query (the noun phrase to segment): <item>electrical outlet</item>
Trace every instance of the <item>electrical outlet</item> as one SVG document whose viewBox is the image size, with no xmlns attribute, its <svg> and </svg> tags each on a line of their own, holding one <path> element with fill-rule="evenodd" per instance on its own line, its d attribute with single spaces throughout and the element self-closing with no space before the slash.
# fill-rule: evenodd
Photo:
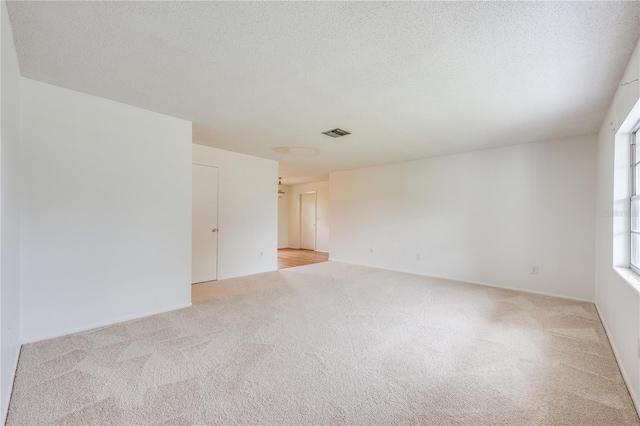
<svg viewBox="0 0 640 426">
<path fill-rule="evenodd" d="M 418 253 L 416 257 L 416 260 L 420 261 L 421 259 L 421 254 Z"/>
<path fill-rule="evenodd" d="M 263 257 L 264 253 L 262 252 L 260 252 L 260 256 Z"/>
<path fill-rule="evenodd" d="M 539 271 L 537 266 L 533 266 L 531 270 L 531 274 L 538 274 Z"/>
</svg>

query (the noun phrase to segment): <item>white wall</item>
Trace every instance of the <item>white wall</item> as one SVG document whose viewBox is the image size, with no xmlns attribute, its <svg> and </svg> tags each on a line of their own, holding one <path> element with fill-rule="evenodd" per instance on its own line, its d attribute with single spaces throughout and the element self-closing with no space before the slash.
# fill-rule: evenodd
<svg viewBox="0 0 640 426">
<path fill-rule="evenodd" d="M 317 196 L 316 247 L 316 251 L 329 252 L 329 181 L 316 182 L 287 186 L 284 189 L 289 198 L 289 230 L 288 239 L 289 247 L 296 248 L 300 248 L 300 194 L 312 191 L 316 191 Z"/>
<path fill-rule="evenodd" d="M 277 187 L 278 163 L 274 161 L 217 149 L 201 145 L 193 144 L 193 162 L 219 167 L 218 280 L 277 270 L 278 220 L 278 208 Z"/>
<path fill-rule="evenodd" d="M 596 213 L 597 221 L 596 268 L 596 305 L 606 329 L 613 348 L 637 409 L 640 408 L 638 398 L 640 394 L 640 366 L 638 356 L 638 340 L 640 336 L 640 298 L 637 291 L 612 269 L 614 263 L 613 254 L 614 240 L 613 225 L 615 217 L 607 213 L 614 208 L 614 149 L 616 132 L 627 117 L 640 96 L 640 86 L 638 82 L 640 75 L 640 44 L 637 44 L 620 84 L 635 81 L 624 85 L 619 85 L 614 98 L 600 130 L 597 151 L 597 204 Z M 624 210 L 628 210 L 628 201 L 625 202 Z"/>
<path fill-rule="evenodd" d="M 190 305 L 191 247 L 191 123 L 138 108 L 22 78 L 21 136 L 22 150 L 22 214 L 21 231 L 22 339 L 27 342 L 65 334 Z"/>
<path fill-rule="evenodd" d="M 595 158 L 596 136 L 592 135 L 520 145 L 330 174 L 331 234 L 331 259 L 454 279 L 587 300 L 594 299 L 594 252 Z M 532 266 L 540 268 L 537 275 L 531 274 Z"/>
<path fill-rule="evenodd" d="M 20 91 L 20 72 L 10 24 L 6 7 L 6 2 L 2 1 L 0 8 L 1 21 L 0 26 L 1 50 L 0 123 L 1 133 L 0 156 L 1 185 L 0 210 L 0 301 L 1 305 L 0 326 L 1 367 L 0 392 L 1 414 L 0 423 L 4 424 L 20 348 L 20 308 L 19 294 L 20 290 L 19 261 L 20 248 L 19 223 L 19 167 L 20 157 L 19 131 Z"/>
<path fill-rule="evenodd" d="M 278 248 L 285 248 L 289 247 L 289 241 L 288 237 L 289 229 L 289 194 L 285 190 L 285 195 L 278 199 Z M 284 185 L 283 190 L 287 189 Z"/>
</svg>

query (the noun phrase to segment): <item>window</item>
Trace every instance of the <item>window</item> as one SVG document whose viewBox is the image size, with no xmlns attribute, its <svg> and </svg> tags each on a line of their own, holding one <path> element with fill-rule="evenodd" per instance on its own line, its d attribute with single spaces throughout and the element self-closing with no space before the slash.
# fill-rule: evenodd
<svg viewBox="0 0 640 426">
<path fill-rule="evenodd" d="M 639 274 L 640 274 L 640 184 L 640 150 L 638 146 L 639 138 L 639 132 L 636 130 L 631 136 L 631 186 L 630 209 L 630 269 Z"/>
</svg>

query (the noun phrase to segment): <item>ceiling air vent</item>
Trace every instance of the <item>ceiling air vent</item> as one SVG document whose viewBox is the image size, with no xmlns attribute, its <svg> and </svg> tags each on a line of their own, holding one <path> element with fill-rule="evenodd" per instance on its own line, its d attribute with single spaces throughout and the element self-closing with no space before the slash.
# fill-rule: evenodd
<svg viewBox="0 0 640 426">
<path fill-rule="evenodd" d="M 339 128 L 335 128 L 337 129 L 330 130 L 322 133 L 333 138 L 336 138 L 344 136 L 351 134 L 351 133 L 346 131 Z"/>
</svg>

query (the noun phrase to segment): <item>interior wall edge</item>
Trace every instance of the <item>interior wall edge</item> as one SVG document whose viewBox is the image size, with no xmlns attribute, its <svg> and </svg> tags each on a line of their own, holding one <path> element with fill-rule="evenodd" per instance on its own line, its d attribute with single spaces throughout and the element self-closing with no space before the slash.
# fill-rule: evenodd
<svg viewBox="0 0 640 426">
<path fill-rule="evenodd" d="M 594 300 L 585 299 L 566 295 L 544 292 L 499 285 L 465 279 L 442 276 L 438 276 L 405 270 L 371 265 L 343 260 L 329 257 L 329 261 L 339 262 L 354 265 L 390 271 L 431 278 L 447 280 L 476 285 L 494 288 L 526 293 L 558 298 L 582 302 L 595 304 Z"/>
<path fill-rule="evenodd" d="M 278 226 L 278 206 L 282 199 L 277 199 L 278 165 L 277 161 L 192 143 L 192 163 L 219 167 L 218 218 L 218 273 L 217 280 L 221 280 L 277 270 Z M 260 214 L 255 214 L 255 205 L 261 206 Z"/>
<path fill-rule="evenodd" d="M 43 341 L 74 334 L 92 330 L 96 330 L 102 328 L 126 322 L 133 321 L 155 315 L 169 312 L 191 307 L 193 303 L 187 303 L 145 312 L 145 313 L 122 317 L 115 320 L 107 321 L 74 328 L 67 329 L 63 331 L 23 337 L 22 345 Z"/>
<path fill-rule="evenodd" d="M 0 196 L 0 355 L 0 424 L 4 424 L 6 419 L 21 347 L 21 328 L 22 314 L 21 310 L 20 235 L 20 167 L 21 146 L 20 111 L 21 90 L 20 79 L 20 67 L 13 34 L 12 24 L 8 17 L 7 2 L 3 0 L 0 4 L 0 94 Z"/>
<path fill-rule="evenodd" d="M 11 375 L 9 380 L 11 385 L 8 391 L 8 397 L 6 402 L 6 406 L 3 406 L 3 416 L 0 420 L 0 424 L 4 425 L 6 421 L 8 414 L 8 410 L 10 401 L 13 391 L 13 387 L 17 371 L 19 360 L 21 350 L 24 343 L 21 339 L 17 344 L 17 349 L 12 356 L 12 366 Z M 3 405 L 5 404 L 3 395 Z"/>
<path fill-rule="evenodd" d="M 226 276 L 223 278 L 217 280 L 213 282 L 220 283 L 226 280 L 238 278 L 247 277 L 258 275 L 265 273 L 274 272 L 280 270 L 276 267 L 275 269 L 269 269 L 259 272 L 252 273 L 246 274 L 240 274 L 236 275 Z"/>
<path fill-rule="evenodd" d="M 605 317 L 601 315 L 600 309 L 597 302 L 594 302 L 594 305 L 598 314 L 601 323 L 606 333 L 608 342 L 609 342 L 617 364 L 623 378 L 626 386 L 634 405 L 637 412 L 640 413 L 640 403 L 632 385 L 630 376 L 625 369 L 620 357 L 619 352 L 615 344 L 615 341 L 610 337 L 611 335 L 609 328 L 606 322 Z"/>
</svg>

